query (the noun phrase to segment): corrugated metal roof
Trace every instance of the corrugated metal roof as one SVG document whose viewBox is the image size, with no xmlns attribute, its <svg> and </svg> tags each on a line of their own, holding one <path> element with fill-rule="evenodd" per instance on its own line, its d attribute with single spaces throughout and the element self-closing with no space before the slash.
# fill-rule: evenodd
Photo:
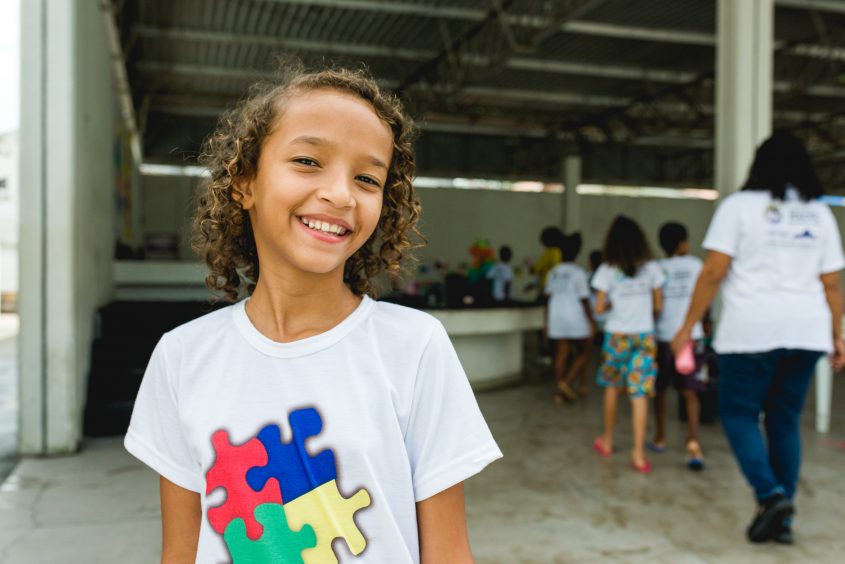
<svg viewBox="0 0 845 564">
<path fill-rule="evenodd" d="M 387 86 L 407 85 L 402 94 L 423 111 L 423 122 L 449 121 L 450 108 L 471 112 L 477 125 L 509 115 L 527 128 L 559 128 L 562 124 L 583 123 L 605 128 L 608 112 L 631 129 L 675 133 L 692 123 L 700 124 L 692 107 L 682 112 L 685 102 L 713 108 L 712 86 L 705 78 L 713 73 L 715 54 L 716 0 L 498 0 L 221 0 L 126 0 L 119 18 L 130 80 L 138 112 L 146 103 L 149 129 L 160 133 L 177 124 L 181 132 L 195 128 L 192 137 L 201 137 L 216 113 L 242 96 L 249 83 L 271 75 L 278 55 L 295 54 L 307 62 L 326 60 L 353 66 L 365 65 Z M 779 49 L 775 63 L 776 88 L 775 107 L 780 123 L 802 114 L 839 113 L 845 106 L 845 12 L 819 14 L 792 7 L 777 7 L 775 32 Z M 614 109 L 654 97 L 657 101 L 650 113 L 666 111 L 664 119 L 645 118 L 647 113 L 632 106 L 624 116 L 613 115 Z M 149 139 L 144 147 L 154 155 L 167 151 Z M 493 5 L 506 6 L 497 18 Z M 829 51 L 819 56 L 819 44 Z"/>
</svg>

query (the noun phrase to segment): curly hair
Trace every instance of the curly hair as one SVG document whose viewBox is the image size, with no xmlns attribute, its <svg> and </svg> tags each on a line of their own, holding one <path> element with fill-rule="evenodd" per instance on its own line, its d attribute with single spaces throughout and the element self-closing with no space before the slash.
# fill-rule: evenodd
<svg viewBox="0 0 845 564">
<path fill-rule="evenodd" d="M 215 131 L 204 141 L 198 161 L 210 171 L 210 177 L 200 198 L 193 223 L 192 247 L 208 264 L 210 271 L 205 280 L 208 289 L 223 292 L 227 300 L 235 302 L 244 288 L 250 295 L 254 291 L 260 272 L 254 234 L 248 213 L 242 207 L 236 181 L 253 178 L 257 171 L 262 143 L 269 134 L 286 101 L 299 94 L 316 90 L 335 90 L 356 96 L 370 103 L 378 117 L 390 127 L 393 138 L 392 156 L 384 191 L 381 215 L 374 233 L 347 261 L 344 268 L 344 282 L 357 295 L 374 292 L 374 278 L 383 272 L 396 276 L 402 271 L 403 261 L 408 259 L 410 250 L 419 246 L 412 241 L 411 236 L 424 240 L 416 228 L 421 209 L 412 184 L 416 166 L 412 143 L 416 130 L 397 97 L 382 90 L 366 71 L 340 68 L 306 72 L 301 64 L 285 62 L 274 81 L 257 83 L 251 87 L 248 96 L 221 116 Z"/>
</svg>

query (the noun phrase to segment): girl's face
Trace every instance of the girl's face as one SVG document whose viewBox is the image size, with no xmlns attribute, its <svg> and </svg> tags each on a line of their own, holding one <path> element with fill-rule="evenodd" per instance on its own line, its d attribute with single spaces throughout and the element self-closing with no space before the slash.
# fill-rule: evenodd
<svg viewBox="0 0 845 564">
<path fill-rule="evenodd" d="M 263 144 L 255 177 L 238 186 L 243 196 L 242 205 L 250 213 L 262 273 L 331 275 L 342 276 L 345 263 L 370 237 L 376 229 L 381 213 L 384 189 L 392 156 L 393 142 L 391 130 L 376 114 L 369 103 L 352 95 L 328 89 L 309 92 L 289 99 Z"/>
</svg>

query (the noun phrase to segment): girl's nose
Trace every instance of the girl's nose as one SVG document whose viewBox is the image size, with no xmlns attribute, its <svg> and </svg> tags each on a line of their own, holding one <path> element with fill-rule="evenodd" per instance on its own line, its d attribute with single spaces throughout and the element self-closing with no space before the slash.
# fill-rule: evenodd
<svg viewBox="0 0 845 564">
<path fill-rule="evenodd" d="M 354 207 L 354 182 L 350 175 L 342 175 L 338 174 L 326 179 L 326 183 L 318 190 L 318 197 L 335 207 L 342 208 Z"/>
</svg>

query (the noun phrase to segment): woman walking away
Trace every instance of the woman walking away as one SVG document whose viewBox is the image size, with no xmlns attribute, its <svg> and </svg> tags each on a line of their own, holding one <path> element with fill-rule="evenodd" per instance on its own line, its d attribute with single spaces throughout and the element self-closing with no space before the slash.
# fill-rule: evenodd
<svg viewBox="0 0 845 564">
<path fill-rule="evenodd" d="M 799 424 L 804 399 L 820 356 L 832 352 L 831 361 L 836 370 L 845 365 L 845 348 L 841 333 L 842 299 L 839 272 L 845 265 L 839 231 L 830 208 L 816 200 L 824 192 L 803 143 L 789 131 L 777 131 L 759 147 L 743 190 L 724 199 L 711 221 L 703 246 L 709 251 L 684 323 L 671 343 L 676 354 L 690 340 L 692 331 L 721 286 L 723 309 L 713 346 L 719 354 L 719 414 L 734 454 L 755 495 L 759 506 L 747 531 L 749 541 L 792 543 L 791 520 L 801 458 Z M 761 412 L 764 416 L 765 438 L 758 427 Z"/>
<path fill-rule="evenodd" d="M 652 259 L 652 255 L 642 230 L 632 219 L 619 215 L 612 224 L 605 239 L 604 252 L 605 261 L 595 274 L 591 284 L 597 290 L 596 311 L 600 315 L 609 309 L 602 352 L 602 361 L 598 376 L 598 384 L 604 388 L 604 434 L 594 441 L 594 449 L 603 456 L 610 456 L 613 445 L 613 429 L 616 417 L 618 393 L 624 386 L 632 403 L 633 446 L 630 458 L 634 469 L 642 473 L 650 473 L 651 465 L 645 457 L 644 447 L 649 397 L 653 394 L 656 369 L 655 315 L 661 308 L 664 274 Z"/>
</svg>

